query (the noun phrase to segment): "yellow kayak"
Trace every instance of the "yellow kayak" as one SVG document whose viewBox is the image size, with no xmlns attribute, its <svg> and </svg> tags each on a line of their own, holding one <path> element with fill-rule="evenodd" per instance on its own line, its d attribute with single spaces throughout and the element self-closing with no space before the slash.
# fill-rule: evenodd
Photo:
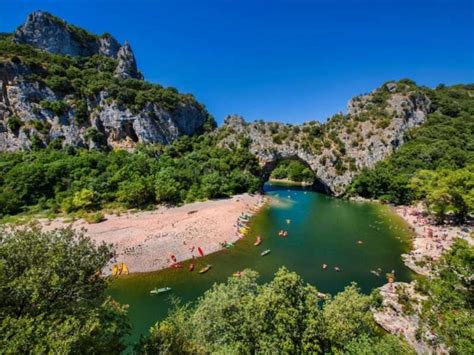
<svg viewBox="0 0 474 355">
<path fill-rule="evenodd" d="M 115 276 L 123 275 L 127 275 L 129 274 L 129 270 L 126 264 L 122 262 L 123 263 L 118 264 L 114 264 L 112 268 L 112 275 Z"/>
<path fill-rule="evenodd" d="M 121 263 L 121 275 L 127 275 L 129 274 L 129 270 L 126 264 L 125 263 Z"/>
</svg>

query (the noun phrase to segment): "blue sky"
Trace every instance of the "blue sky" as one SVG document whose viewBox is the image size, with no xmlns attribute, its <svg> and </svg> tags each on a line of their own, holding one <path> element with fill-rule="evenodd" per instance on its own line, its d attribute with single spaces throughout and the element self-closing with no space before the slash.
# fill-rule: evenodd
<svg viewBox="0 0 474 355">
<path fill-rule="evenodd" d="M 204 1 L 196 0 L 74 1 L 70 0 L 38 1 L 1 0 L 0 32 L 10 32 L 23 22 L 30 11 L 42 9 L 95 33 L 109 32 L 120 41 L 129 40 L 136 55 L 139 67 L 148 80 L 194 94 L 208 109 L 220 124 L 226 114 L 239 113 L 248 120 L 261 119 L 298 123 L 313 119 L 323 120 L 335 113 L 346 110 L 346 103 L 352 96 L 370 91 L 386 81 L 408 77 L 423 85 L 434 86 L 440 83 L 448 84 L 474 82 L 474 1 L 454 0 L 254 0 L 236 0 Z"/>
</svg>

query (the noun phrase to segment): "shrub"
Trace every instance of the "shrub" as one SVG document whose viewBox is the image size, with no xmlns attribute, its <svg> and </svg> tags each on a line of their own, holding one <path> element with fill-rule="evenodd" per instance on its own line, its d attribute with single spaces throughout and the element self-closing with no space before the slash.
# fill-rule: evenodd
<svg viewBox="0 0 474 355">
<path fill-rule="evenodd" d="M 7 122 L 7 126 L 10 130 L 12 132 L 16 134 L 17 134 L 19 130 L 24 124 L 24 123 L 18 116 L 14 115 L 10 117 Z"/>
</svg>

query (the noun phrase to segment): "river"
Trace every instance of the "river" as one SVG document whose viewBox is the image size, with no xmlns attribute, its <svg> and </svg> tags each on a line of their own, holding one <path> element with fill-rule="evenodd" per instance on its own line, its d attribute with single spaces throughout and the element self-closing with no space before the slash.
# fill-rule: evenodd
<svg viewBox="0 0 474 355">
<path fill-rule="evenodd" d="M 302 187 L 266 184 L 265 193 L 272 197 L 271 202 L 253 217 L 250 224 L 250 233 L 232 248 L 198 259 L 194 273 L 188 271 L 186 262 L 183 269 L 169 269 L 156 272 L 130 275 L 114 280 L 108 291 L 118 301 L 129 306 L 129 314 L 133 328 L 129 341 L 134 343 L 141 334 L 146 334 L 150 326 L 167 315 L 172 303 L 170 295 L 184 302 L 194 301 L 216 282 L 223 282 L 236 271 L 250 268 L 259 272 L 261 282 L 269 281 L 280 266 L 284 266 L 302 276 L 305 281 L 314 285 L 322 292 L 334 294 L 355 280 L 364 293 L 386 283 L 385 274 L 394 270 L 398 281 L 410 281 L 412 276 L 401 260 L 401 254 L 409 249 L 410 231 L 402 219 L 391 211 L 389 207 L 373 203 L 350 202 L 314 192 Z M 154 296 L 148 294 L 152 288 L 165 286 L 173 288 L 171 292 Z M 214 266 L 207 274 L 199 274 L 197 270 L 210 263 Z M 258 248 L 253 245 L 257 235 L 262 236 L 263 242 Z M 278 236 L 278 230 L 288 230 L 288 237 L 282 238 Z M 266 249 L 270 249 L 271 253 L 263 257 L 259 254 Z M 379 277 L 370 271 L 382 269 Z M 328 268 L 324 271 L 321 264 L 327 264 Z M 340 271 L 335 271 L 333 267 L 338 267 Z"/>
</svg>

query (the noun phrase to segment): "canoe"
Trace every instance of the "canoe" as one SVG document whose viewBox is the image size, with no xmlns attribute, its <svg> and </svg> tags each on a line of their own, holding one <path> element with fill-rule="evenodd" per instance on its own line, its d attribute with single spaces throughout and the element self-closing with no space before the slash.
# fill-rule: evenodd
<svg viewBox="0 0 474 355">
<path fill-rule="evenodd" d="M 112 268 L 112 275 L 114 276 L 118 276 L 119 274 L 119 272 L 118 265 L 114 264 Z"/>
<path fill-rule="evenodd" d="M 202 247 L 198 247 L 198 251 L 201 257 L 205 256 L 204 255 L 204 253 L 202 249 L 200 248 Z"/>
<path fill-rule="evenodd" d="M 264 251 L 259 255 L 264 256 L 270 253 L 271 251 L 272 250 L 268 249 Z"/>
<path fill-rule="evenodd" d="M 198 272 L 201 274 L 203 274 L 209 271 L 212 267 L 212 265 L 207 265 L 207 266 L 203 268 Z"/>
<path fill-rule="evenodd" d="M 171 291 L 171 288 L 169 287 L 164 287 L 162 288 L 156 288 L 150 291 L 150 294 L 158 294 L 166 292 Z"/>
<path fill-rule="evenodd" d="M 234 244 L 232 243 L 226 243 L 225 242 L 224 247 L 228 249 L 234 247 Z"/>
<path fill-rule="evenodd" d="M 254 246 L 259 246 L 262 242 L 262 240 L 260 236 L 258 236 L 254 244 Z"/>
</svg>

